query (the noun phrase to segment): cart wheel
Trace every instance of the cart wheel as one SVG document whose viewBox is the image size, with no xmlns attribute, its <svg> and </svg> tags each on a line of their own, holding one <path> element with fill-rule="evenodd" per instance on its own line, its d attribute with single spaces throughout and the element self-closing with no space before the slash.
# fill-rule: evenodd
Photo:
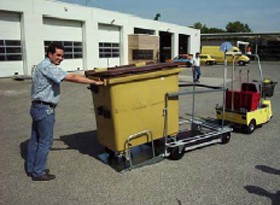
<svg viewBox="0 0 280 205">
<path fill-rule="evenodd" d="M 244 66 L 246 64 L 242 61 L 240 61 L 238 62 L 239 66 Z"/>
<path fill-rule="evenodd" d="M 246 126 L 245 130 L 247 134 L 249 134 L 253 133 L 256 127 L 256 122 L 253 118 L 253 120 L 251 120 L 248 126 Z"/>
<path fill-rule="evenodd" d="M 230 133 L 225 133 L 227 134 L 222 134 L 221 140 L 221 144 L 226 144 L 230 141 L 231 135 Z"/>
<path fill-rule="evenodd" d="M 169 158 L 172 160 L 178 160 L 182 158 L 184 154 L 184 147 L 182 150 L 180 154 L 179 149 L 179 147 L 175 147 L 171 149 Z"/>
</svg>

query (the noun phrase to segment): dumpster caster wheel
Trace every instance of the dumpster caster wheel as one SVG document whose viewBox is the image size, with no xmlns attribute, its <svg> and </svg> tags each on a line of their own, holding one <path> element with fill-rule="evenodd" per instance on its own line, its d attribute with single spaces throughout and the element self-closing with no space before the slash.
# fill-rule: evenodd
<svg viewBox="0 0 280 205">
<path fill-rule="evenodd" d="M 105 151 L 108 155 L 109 153 L 109 156 L 114 157 L 115 156 L 115 152 L 106 147 L 105 146 Z"/>
<path fill-rule="evenodd" d="M 223 134 L 221 137 L 221 144 L 226 144 L 230 141 L 231 135 L 230 133 L 225 133 L 227 134 Z"/>
<path fill-rule="evenodd" d="M 245 131 L 248 135 L 249 134 L 253 133 L 256 127 L 256 122 L 254 119 L 250 121 L 249 125 L 245 127 Z"/>
<path fill-rule="evenodd" d="M 131 167 L 130 160 L 125 157 L 123 157 L 123 162 L 125 169 L 130 170 L 131 170 Z"/>
<path fill-rule="evenodd" d="M 184 154 L 184 148 L 181 150 L 181 154 L 180 151 L 179 147 L 175 147 L 170 150 L 170 154 L 169 158 L 172 160 L 178 160 L 182 158 Z"/>
</svg>

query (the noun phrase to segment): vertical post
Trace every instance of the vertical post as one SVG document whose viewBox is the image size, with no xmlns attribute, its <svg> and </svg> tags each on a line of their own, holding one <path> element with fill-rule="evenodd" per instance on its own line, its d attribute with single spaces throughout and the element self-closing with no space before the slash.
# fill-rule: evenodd
<svg viewBox="0 0 280 205">
<path fill-rule="evenodd" d="M 226 79 L 227 75 L 226 77 L 227 71 L 227 63 L 226 52 L 228 51 L 225 51 L 224 54 L 224 65 L 225 65 L 223 73 L 224 76 L 223 81 L 223 87 L 226 88 Z"/>
<path fill-rule="evenodd" d="M 171 58 L 173 58 L 179 54 L 179 34 L 177 33 L 172 33 L 171 42 Z"/>
<path fill-rule="evenodd" d="M 223 72 L 224 72 L 223 75 L 223 86 L 224 90 L 226 90 L 226 80 L 227 74 L 226 76 L 227 72 L 227 61 L 226 54 L 227 50 L 225 50 L 224 53 L 224 64 L 225 66 Z M 222 123 L 222 128 L 224 127 L 224 123 L 225 115 L 224 117 L 225 113 L 226 99 L 225 91 L 223 93 L 223 105 L 222 110 L 223 108 Z"/>
<path fill-rule="evenodd" d="M 242 85 L 242 70 L 240 68 L 239 73 L 239 81 L 240 87 L 239 85 L 240 89 Z"/>
<path fill-rule="evenodd" d="M 231 109 L 233 112 L 234 108 L 234 91 L 233 93 L 234 88 L 233 83 L 234 85 L 234 76 L 235 70 L 234 72 L 235 68 L 235 57 L 233 53 L 232 60 L 232 76 L 231 89 L 232 93 L 231 98 Z"/>
<path fill-rule="evenodd" d="M 261 99 L 263 96 L 262 97 L 263 93 L 263 79 L 264 81 L 263 76 L 262 69 L 259 56 L 256 54 L 255 56 L 257 59 L 259 74 L 259 76 L 260 80 L 259 78 L 260 83 L 259 81 L 260 87 L 260 96 L 261 94 L 260 102 L 261 104 Z"/>
<path fill-rule="evenodd" d="M 194 118 L 195 108 L 195 85 L 193 82 L 193 95 L 192 110 L 192 122 L 191 127 L 192 125 L 191 130 L 193 130 L 194 126 L 193 127 L 194 122 Z"/>
<path fill-rule="evenodd" d="M 167 148 L 166 143 L 167 145 L 168 125 L 168 92 L 165 96 L 165 107 L 163 111 L 164 113 L 164 132 L 165 144 L 164 148 L 165 152 L 164 150 L 165 154 L 163 155 L 167 156 L 168 152 L 167 153 Z"/>
</svg>

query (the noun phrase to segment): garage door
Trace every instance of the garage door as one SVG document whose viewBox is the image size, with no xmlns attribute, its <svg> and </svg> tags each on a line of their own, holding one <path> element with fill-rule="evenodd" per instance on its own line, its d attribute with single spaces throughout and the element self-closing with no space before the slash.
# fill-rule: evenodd
<svg viewBox="0 0 280 205">
<path fill-rule="evenodd" d="M 20 15 L 19 13 L 9 12 L 0 11 L 0 77 L 3 77 L 12 76 L 16 73 L 21 74 L 23 74 L 23 62 L 21 42 L 21 32 Z"/>
<path fill-rule="evenodd" d="M 75 70 L 79 69 L 83 70 L 83 58 L 82 35 L 82 22 L 78 21 L 65 20 L 54 18 L 44 17 L 43 21 L 44 27 L 43 31 L 44 35 L 44 40 L 45 48 L 52 42 L 59 42 L 63 44 L 65 49 L 65 60 L 61 63 L 60 67 L 67 71 Z"/>
<path fill-rule="evenodd" d="M 103 67 L 109 67 L 116 66 L 120 65 L 120 27 L 116 26 L 109 25 L 103 24 L 99 24 L 98 27 L 98 32 L 99 52 L 99 60 L 98 64 Z"/>
</svg>

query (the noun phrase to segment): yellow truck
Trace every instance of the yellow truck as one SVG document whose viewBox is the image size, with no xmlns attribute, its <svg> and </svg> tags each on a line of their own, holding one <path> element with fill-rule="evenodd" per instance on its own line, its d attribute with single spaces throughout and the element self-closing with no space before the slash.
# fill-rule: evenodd
<svg viewBox="0 0 280 205">
<path fill-rule="evenodd" d="M 216 61 L 218 63 L 224 63 L 224 52 L 220 51 L 220 47 L 218 46 L 202 46 L 202 54 L 208 54 L 212 56 Z M 237 47 L 232 47 L 232 50 L 228 51 L 228 52 L 236 54 L 240 54 L 238 56 L 237 55 L 227 55 L 227 61 L 228 63 L 232 63 L 233 62 L 233 59 L 232 56 L 237 56 L 234 61 L 238 63 L 238 65 L 243 66 L 249 63 L 250 62 L 250 58 L 249 57 L 245 55 L 241 55 L 241 52 L 239 48 Z"/>
</svg>

